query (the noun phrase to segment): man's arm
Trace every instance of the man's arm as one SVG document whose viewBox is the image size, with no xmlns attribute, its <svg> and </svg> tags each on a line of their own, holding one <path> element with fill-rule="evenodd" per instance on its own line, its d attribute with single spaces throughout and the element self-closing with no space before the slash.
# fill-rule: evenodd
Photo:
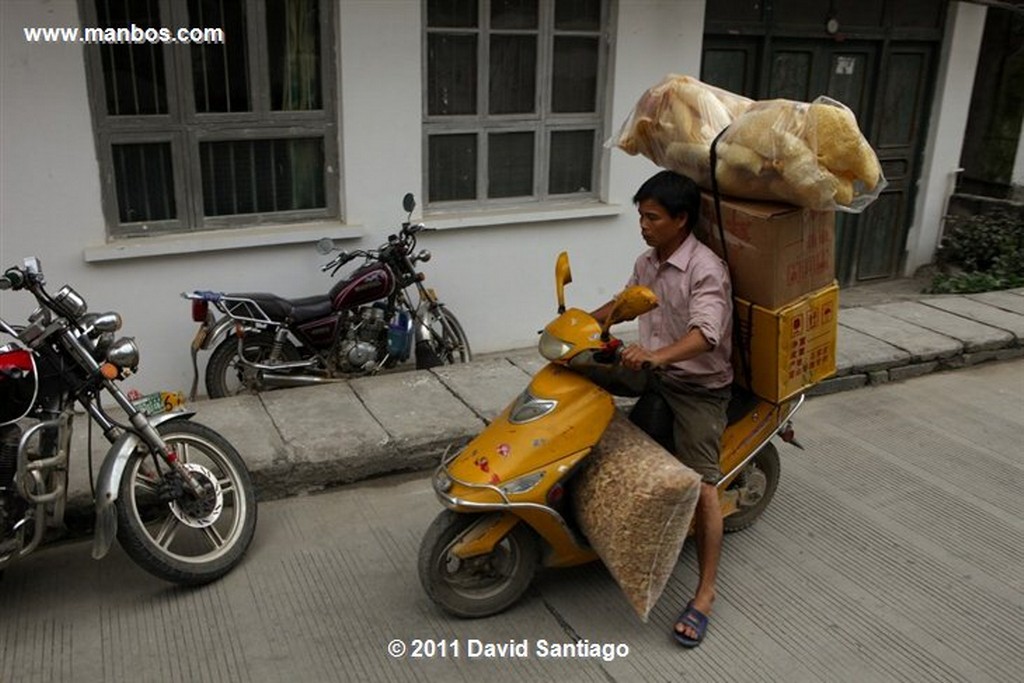
<svg viewBox="0 0 1024 683">
<path fill-rule="evenodd" d="M 628 346 L 622 353 L 622 363 L 628 368 L 636 370 L 641 369 L 646 362 L 655 367 L 665 366 L 695 357 L 714 348 L 699 328 L 691 328 L 682 338 L 671 344 L 654 351 L 650 351 L 636 344 Z"/>
</svg>

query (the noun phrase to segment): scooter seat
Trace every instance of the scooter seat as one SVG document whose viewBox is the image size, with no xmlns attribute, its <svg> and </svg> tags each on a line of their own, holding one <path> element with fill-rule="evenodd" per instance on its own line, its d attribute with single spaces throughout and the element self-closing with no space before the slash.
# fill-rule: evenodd
<svg viewBox="0 0 1024 683">
<path fill-rule="evenodd" d="M 240 293 L 228 295 L 234 297 L 249 299 L 257 303 L 270 319 L 276 322 L 282 322 L 289 320 L 298 323 L 325 317 L 332 312 L 332 303 L 329 295 L 322 295 L 293 299 L 288 299 L 269 293 Z"/>
</svg>

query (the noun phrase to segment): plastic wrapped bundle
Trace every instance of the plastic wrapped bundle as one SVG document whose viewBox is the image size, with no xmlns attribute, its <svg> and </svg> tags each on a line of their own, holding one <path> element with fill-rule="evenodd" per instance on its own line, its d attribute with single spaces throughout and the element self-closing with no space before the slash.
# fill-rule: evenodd
<svg viewBox="0 0 1024 683">
<path fill-rule="evenodd" d="M 616 581 L 643 622 L 662 593 L 686 538 L 700 492 L 700 475 L 680 462 L 621 414 L 617 413 L 580 473 L 573 480 L 572 498 L 575 516 L 583 532 Z"/>
<path fill-rule="evenodd" d="M 717 178 L 721 193 L 751 199 L 778 200 L 817 210 L 835 209 L 857 213 L 877 198 L 885 184 L 878 158 L 863 136 L 851 111 L 843 104 L 822 96 L 810 104 L 781 99 L 754 103 L 724 132 L 717 145 Z"/>
<path fill-rule="evenodd" d="M 706 84 L 691 77 L 672 74 L 644 93 L 618 135 L 615 144 L 631 155 L 642 154 L 660 166 L 685 174 L 703 186 L 709 186 L 709 146 L 717 135 L 751 104 L 752 100 Z"/>
<path fill-rule="evenodd" d="M 717 179 L 721 193 L 741 198 L 781 201 L 812 209 L 858 212 L 876 199 L 885 185 L 877 157 L 861 132 L 853 114 L 843 103 L 822 96 L 810 104 L 781 99 L 755 102 L 685 76 L 672 76 L 646 91 L 612 143 L 631 155 L 642 154 L 659 166 L 687 175 L 708 191 L 712 188 L 710 170 L 711 144 L 721 132 L 717 145 Z"/>
</svg>

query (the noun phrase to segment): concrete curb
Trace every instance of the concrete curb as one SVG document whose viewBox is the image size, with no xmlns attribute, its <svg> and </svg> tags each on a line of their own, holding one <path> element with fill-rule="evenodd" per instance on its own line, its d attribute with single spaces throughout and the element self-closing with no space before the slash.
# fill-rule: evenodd
<svg viewBox="0 0 1024 683">
<path fill-rule="evenodd" d="M 245 457 L 262 500 L 300 494 L 398 472 L 427 470 L 436 464 L 445 449 L 460 447 L 474 436 L 518 394 L 544 362 L 533 348 L 500 353 L 463 365 L 441 367 L 428 371 L 409 371 L 318 386 L 194 403 L 195 419 L 221 432 Z M 932 297 L 919 300 L 840 310 L 836 375 L 807 392 L 813 397 L 987 362 L 1024 357 L 1024 288 L 981 295 Z M 89 516 L 91 508 L 85 453 L 84 421 L 80 421 L 73 447 L 68 516 Z M 94 429 L 93 448 L 96 469 L 108 446 Z"/>
</svg>

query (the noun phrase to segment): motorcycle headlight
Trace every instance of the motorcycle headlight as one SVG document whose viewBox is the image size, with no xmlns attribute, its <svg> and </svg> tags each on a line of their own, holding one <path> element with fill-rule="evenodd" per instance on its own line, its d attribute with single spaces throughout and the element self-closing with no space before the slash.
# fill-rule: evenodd
<svg viewBox="0 0 1024 683">
<path fill-rule="evenodd" d="M 538 347 L 540 354 L 545 358 L 552 361 L 560 359 L 572 351 L 575 346 L 558 338 L 546 331 L 541 335 Z"/>
<path fill-rule="evenodd" d="M 544 471 L 539 471 L 515 479 L 501 486 L 501 490 L 507 495 L 516 495 L 525 493 L 533 488 L 543 479 Z"/>
<path fill-rule="evenodd" d="M 137 367 L 139 362 L 139 350 L 133 338 L 126 337 L 118 340 L 113 343 L 107 352 L 107 361 L 120 368 L 128 368 L 133 369 Z"/>
<path fill-rule="evenodd" d="M 522 424 L 539 419 L 553 411 L 557 406 L 557 401 L 549 399 L 543 399 L 533 396 L 528 390 L 520 394 L 515 401 L 509 413 L 509 422 L 515 424 Z"/>
</svg>

